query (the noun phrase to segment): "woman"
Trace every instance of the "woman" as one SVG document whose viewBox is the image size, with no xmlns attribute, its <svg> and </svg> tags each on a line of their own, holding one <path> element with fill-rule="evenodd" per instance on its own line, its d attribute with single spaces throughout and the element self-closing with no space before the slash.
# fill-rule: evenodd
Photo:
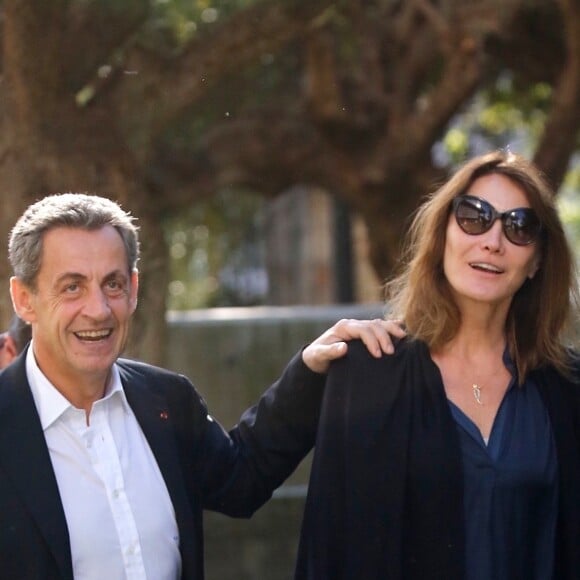
<svg viewBox="0 0 580 580">
<path fill-rule="evenodd" d="M 512 153 L 496 152 L 471 160 L 421 206 L 412 224 L 402 273 L 388 285 L 391 314 L 405 321 L 408 337 L 397 344 L 394 355 L 375 359 L 361 345 L 351 344 L 345 358 L 331 364 L 321 415 L 296 572 L 296 579 L 327 580 L 413 580 L 539 580 L 580 578 L 580 456 L 579 387 L 574 383 L 575 363 L 565 341 L 577 295 L 573 258 L 552 200 L 553 194 L 535 167 Z"/>
</svg>

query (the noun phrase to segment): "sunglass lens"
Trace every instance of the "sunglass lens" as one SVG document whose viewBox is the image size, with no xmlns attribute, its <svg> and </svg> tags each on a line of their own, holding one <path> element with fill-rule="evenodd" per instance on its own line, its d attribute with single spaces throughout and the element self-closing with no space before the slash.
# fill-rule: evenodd
<svg viewBox="0 0 580 580">
<path fill-rule="evenodd" d="M 503 213 L 499 213 L 486 201 L 473 196 L 457 196 L 453 202 L 456 220 L 461 229 L 469 235 L 479 235 L 489 231 L 496 219 L 501 218 L 503 230 L 508 240 L 512 243 L 518 245 L 527 245 L 532 243 L 537 239 L 541 229 L 541 224 L 534 210 L 530 208 L 519 208 Z"/>
<path fill-rule="evenodd" d="M 491 215 L 482 204 L 477 203 L 469 199 L 458 199 L 455 213 L 457 222 L 463 231 L 471 235 L 476 235 L 481 234 L 489 229 L 491 222 Z"/>
<path fill-rule="evenodd" d="M 537 238 L 540 228 L 540 223 L 534 211 L 526 208 L 522 208 L 510 212 L 504 219 L 504 230 L 507 238 L 513 243 L 517 245 L 527 245 L 533 242 Z"/>
</svg>

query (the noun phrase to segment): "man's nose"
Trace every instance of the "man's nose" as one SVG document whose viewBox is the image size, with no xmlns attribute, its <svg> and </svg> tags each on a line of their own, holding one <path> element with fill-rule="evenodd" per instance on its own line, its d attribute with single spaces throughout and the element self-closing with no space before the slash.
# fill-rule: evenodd
<svg viewBox="0 0 580 580">
<path fill-rule="evenodd" d="M 101 288 L 96 288 L 88 290 L 84 310 L 85 314 L 93 318 L 98 319 L 107 317 L 110 313 L 110 308 L 108 298 Z"/>
</svg>

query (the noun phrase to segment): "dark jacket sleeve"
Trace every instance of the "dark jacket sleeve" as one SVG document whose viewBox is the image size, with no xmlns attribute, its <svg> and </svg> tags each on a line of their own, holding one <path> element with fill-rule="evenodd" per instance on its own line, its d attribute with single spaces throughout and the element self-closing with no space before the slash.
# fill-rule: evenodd
<svg viewBox="0 0 580 580">
<path fill-rule="evenodd" d="M 203 508 L 222 512 L 235 517 L 247 517 L 271 497 L 272 492 L 292 473 L 299 463 L 313 447 L 324 385 L 326 376 L 311 372 L 302 362 L 301 353 L 297 353 L 279 379 L 263 394 L 258 403 L 243 414 L 237 426 L 227 433 L 208 413 L 204 402 L 192 388 L 191 394 L 191 423 L 203 426 L 194 435 L 195 443 L 193 473 L 200 483 L 201 500 Z"/>
</svg>

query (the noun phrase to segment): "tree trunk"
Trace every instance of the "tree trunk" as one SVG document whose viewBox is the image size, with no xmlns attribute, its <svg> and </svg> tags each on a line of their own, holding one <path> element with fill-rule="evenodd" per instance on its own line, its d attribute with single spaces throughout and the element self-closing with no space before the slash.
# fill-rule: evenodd
<svg viewBox="0 0 580 580">
<path fill-rule="evenodd" d="M 147 187 L 136 168 L 131 156 L 115 133 L 114 115 L 103 118 L 102 112 L 86 110 L 76 111 L 73 104 L 54 116 L 46 126 L 34 131 L 29 127 L 25 140 L 21 133 L 21 123 L 17 122 L 18 116 L 5 109 L 2 121 L 3 138 L 0 168 L 0 199 L 2 204 L 1 223 L 2 231 L 9 231 L 27 205 L 49 194 L 68 192 L 96 194 L 111 198 L 138 218 L 142 248 L 140 295 L 140 306 L 137 310 L 129 350 L 131 355 L 155 363 L 163 362 L 165 342 L 165 296 L 168 276 L 167 253 L 155 198 L 147 194 Z M 2 323 L 5 327 L 12 311 L 8 292 L 0 292 Z M 0 265 L 0 278 L 7 280 L 11 272 L 6 257 L 6 253 L 2 253 Z"/>
</svg>

